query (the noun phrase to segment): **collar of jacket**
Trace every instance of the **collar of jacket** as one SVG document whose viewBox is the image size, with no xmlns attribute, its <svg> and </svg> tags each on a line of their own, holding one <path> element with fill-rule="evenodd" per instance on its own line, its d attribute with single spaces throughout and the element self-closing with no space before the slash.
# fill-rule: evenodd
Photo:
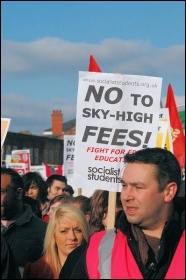
<svg viewBox="0 0 186 280">
<path fill-rule="evenodd" d="M 29 222 L 33 216 L 35 216 L 33 212 L 32 211 L 31 206 L 26 204 L 23 204 L 23 207 L 24 211 L 22 215 L 15 221 L 15 224 L 19 226 Z"/>
</svg>

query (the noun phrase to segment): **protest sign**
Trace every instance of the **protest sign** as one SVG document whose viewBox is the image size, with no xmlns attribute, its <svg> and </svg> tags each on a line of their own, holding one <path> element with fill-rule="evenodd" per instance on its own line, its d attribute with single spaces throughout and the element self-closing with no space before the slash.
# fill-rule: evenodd
<svg viewBox="0 0 186 280">
<path fill-rule="evenodd" d="M 12 155 L 10 154 L 5 154 L 5 164 L 11 163 L 12 161 Z"/>
<path fill-rule="evenodd" d="M 75 142 L 75 135 L 64 135 L 64 149 L 63 164 L 64 172 L 65 176 L 69 178 L 73 178 L 74 168 L 74 160 Z"/>
<path fill-rule="evenodd" d="M 2 148 L 7 134 L 10 124 L 11 119 L 7 118 L 1 118 L 1 148 Z"/>
<path fill-rule="evenodd" d="M 155 147 L 158 128 L 162 78 L 155 77 L 101 73 L 79 72 L 79 79 L 77 105 L 76 124 L 76 135 L 74 161 L 74 172 L 73 181 L 76 186 L 82 188 L 87 188 L 100 189 L 112 191 L 118 191 L 121 189 L 120 182 L 120 172 L 124 165 L 123 160 L 124 153 L 133 153 L 140 149 L 148 147 Z"/>
<path fill-rule="evenodd" d="M 30 171 L 33 172 L 37 172 L 41 175 L 44 180 L 48 179 L 47 178 L 46 173 L 46 169 L 45 165 L 37 165 L 33 166 L 30 166 Z"/>
<path fill-rule="evenodd" d="M 26 175 L 26 164 L 24 163 L 6 163 L 6 168 L 10 168 L 14 170 L 19 173 L 20 176 L 24 175 L 25 173 Z"/>
<path fill-rule="evenodd" d="M 167 123 L 167 129 L 165 141 L 165 144 L 164 147 L 162 142 L 162 148 L 164 148 L 172 152 L 173 154 L 173 148 L 171 132 L 170 118 L 169 113 L 169 109 L 167 108 L 160 108 L 159 118 L 160 118 L 159 120 L 162 125 L 162 123 L 163 121 Z"/>
<path fill-rule="evenodd" d="M 63 167 L 62 165 L 58 165 L 44 164 L 46 172 L 46 176 L 47 178 L 52 175 L 54 174 L 63 175 Z"/>
<path fill-rule="evenodd" d="M 24 149 L 26 150 L 12 150 L 12 162 L 15 163 L 23 163 L 25 164 L 26 172 L 29 172 L 30 170 L 31 161 L 30 158 L 30 150 L 28 149 Z"/>
<path fill-rule="evenodd" d="M 156 147 L 159 147 L 164 149 L 165 147 L 166 139 L 168 131 L 168 121 L 166 120 L 160 120 L 162 119 L 159 120 L 158 129 L 156 144 Z"/>
</svg>

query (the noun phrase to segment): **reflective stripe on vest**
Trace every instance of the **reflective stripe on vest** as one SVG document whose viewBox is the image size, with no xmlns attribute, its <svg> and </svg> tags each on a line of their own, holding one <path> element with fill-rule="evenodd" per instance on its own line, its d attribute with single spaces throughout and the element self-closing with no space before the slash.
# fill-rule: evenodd
<svg viewBox="0 0 186 280">
<path fill-rule="evenodd" d="M 106 230 L 94 233 L 91 237 L 89 241 L 89 245 L 87 249 L 86 258 L 87 270 L 89 279 L 143 279 L 142 275 L 128 245 L 126 236 L 119 230 L 115 234 L 115 229 L 109 229 L 111 230 Z"/>
<path fill-rule="evenodd" d="M 103 237 L 100 244 L 99 251 L 100 261 L 99 266 L 100 278 L 103 279 L 111 279 L 110 271 L 111 265 L 112 249 L 113 249 L 115 237 L 115 229 L 109 229 Z"/>
</svg>

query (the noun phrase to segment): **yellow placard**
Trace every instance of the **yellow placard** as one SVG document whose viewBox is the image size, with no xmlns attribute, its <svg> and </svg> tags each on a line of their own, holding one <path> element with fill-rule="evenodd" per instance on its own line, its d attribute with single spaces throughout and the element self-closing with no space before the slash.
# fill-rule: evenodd
<svg viewBox="0 0 186 280">
<path fill-rule="evenodd" d="M 168 127 L 165 135 L 166 137 L 165 136 L 165 141 L 164 146 L 161 147 L 165 149 L 166 149 L 172 152 L 173 154 L 173 143 L 171 134 L 171 130 L 170 121 L 169 112 L 168 108 L 162 108 L 160 109 L 160 113 L 159 126 L 160 124 L 161 123 L 166 122 L 168 123 Z M 164 132 L 165 134 L 165 131 Z"/>
<path fill-rule="evenodd" d="M 158 147 L 162 148 L 163 137 L 163 133 L 159 133 L 157 134 L 156 147 Z"/>
<path fill-rule="evenodd" d="M 159 119 L 158 130 L 156 142 L 156 147 L 165 148 L 166 140 L 168 129 L 168 122 L 165 120 L 163 120 Z"/>
<path fill-rule="evenodd" d="M 7 134 L 9 127 L 11 119 L 7 118 L 1 118 L 1 148 L 2 148 Z"/>
</svg>

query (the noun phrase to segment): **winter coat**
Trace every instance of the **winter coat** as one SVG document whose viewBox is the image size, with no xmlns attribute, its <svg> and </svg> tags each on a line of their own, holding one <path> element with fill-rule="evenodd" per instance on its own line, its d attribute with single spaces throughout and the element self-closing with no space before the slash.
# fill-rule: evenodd
<svg viewBox="0 0 186 280">
<path fill-rule="evenodd" d="M 3 227 L 1 233 L 4 237 L 10 246 L 12 250 L 14 256 L 19 267 L 24 267 L 26 263 L 30 261 L 32 262 L 38 259 L 42 256 L 43 249 L 43 245 L 47 224 L 43 220 L 39 218 L 34 215 L 30 206 L 25 204 L 23 204 L 24 210 L 22 215 L 14 222 L 10 224 L 8 228 Z M 2 223 L 1 226 L 2 228 Z"/>
<path fill-rule="evenodd" d="M 23 279 L 54 279 L 53 273 L 50 267 L 46 262 L 45 260 L 45 256 L 42 256 L 41 258 L 32 263 L 30 262 L 28 262 L 25 266 L 23 274 Z"/>
<path fill-rule="evenodd" d="M 8 244 L 4 238 L 5 237 L 1 236 L 1 279 L 21 279 L 21 277 L 18 266 L 17 265 L 13 254 Z"/>
<path fill-rule="evenodd" d="M 85 240 L 84 243 L 79 246 L 70 253 L 67 258 L 63 266 L 59 275 L 59 279 L 69 279 L 70 276 L 75 266 L 84 251 L 85 251 L 87 244 Z"/>
</svg>

